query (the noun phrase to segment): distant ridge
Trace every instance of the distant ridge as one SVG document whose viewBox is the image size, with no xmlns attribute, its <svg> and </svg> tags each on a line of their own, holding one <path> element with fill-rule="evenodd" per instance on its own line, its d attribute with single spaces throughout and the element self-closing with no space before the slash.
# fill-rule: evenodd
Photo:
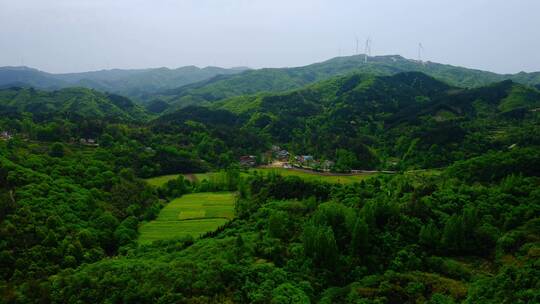
<svg viewBox="0 0 540 304">
<path fill-rule="evenodd" d="M 172 109 L 194 104 L 205 104 L 241 95 L 263 92 L 281 92 L 302 87 L 309 84 L 336 76 L 346 75 L 352 73 L 364 73 L 376 75 L 391 75 L 402 72 L 421 72 L 454 86 L 461 87 L 477 87 L 508 79 L 531 86 L 540 87 L 540 72 L 509 74 L 502 74 L 432 62 L 409 59 L 399 55 L 372 56 L 365 63 L 365 54 L 332 58 L 325 61 L 304 66 L 285 68 L 265 68 L 251 70 L 245 67 L 223 68 L 210 66 L 202 68 L 194 66 L 186 66 L 173 69 L 166 68 L 134 69 L 130 70 L 114 69 L 77 73 L 53 74 L 26 67 L 0 67 L 0 89 L 11 86 L 34 87 L 47 90 L 78 86 L 105 91 L 127 96 L 138 102 L 148 102 L 160 100 L 172 105 Z"/>
<path fill-rule="evenodd" d="M 144 94 L 150 94 L 156 91 L 174 88 L 211 78 L 217 75 L 228 75 L 243 72 L 247 68 L 237 67 L 229 69 L 211 66 L 202 68 L 194 66 L 187 66 L 171 69 L 165 67 L 144 69 L 114 69 L 74 73 L 54 74 L 23 66 L 0 67 L 0 87 L 4 88 L 12 86 L 29 87 L 34 87 L 39 89 L 52 90 L 69 87 L 85 87 L 125 95 L 136 99 Z"/>
<path fill-rule="evenodd" d="M 390 55 L 370 57 L 366 64 L 364 55 L 353 55 L 355 56 L 338 57 L 322 62 L 300 67 L 284 68 L 266 68 L 246 71 L 242 73 L 233 75 L 221 75 L 199 82 L 190 84 L 170 90 L 165 90 L 152 96 L 166 101 L 176 108 L 180 108 L 192 104 L 206 104 L 232 97 L 263 92 L 282 92 L 302 87 L 309 84 L 336 76 L 341 76 L 353 73 L 361 73 L 377 75 L 391 75 L 403 72 L 421 72 L 454 86 L 461 87 L 477 87 L 509 79 L 519 83 L 534 86 L 540 85 L 540 72 L 511 74 L 502 74 L 430 62 L 423 62 L 405 58 L 399 55 Z"/>
</svg>

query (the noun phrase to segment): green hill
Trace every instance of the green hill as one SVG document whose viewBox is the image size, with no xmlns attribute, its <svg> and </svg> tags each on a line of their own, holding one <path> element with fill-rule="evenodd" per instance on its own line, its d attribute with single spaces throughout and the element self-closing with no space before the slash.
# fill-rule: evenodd
<svg viewBox="0 0 540 304">
<path fill-rule="evenodd" d="M 528 85 L 540 84 L 540 73 L 501 74 L 430 62 L 421 62 L 404 58 L 398 55 L 369 57 L 366 64 L 364 54 L 346 57 L 340 57 L 302 67 L 250 70 L 237 75 L 221 76 L 156 94 L 161 98 L 178 107 L 194 104 L 202 104 L 236 96 L 264 92 L 281 92 L 302 87 L 306 85 L 340 75 L 346 75 L 352 73 L 364 73 L 376 75 L 392 75 L 397 73 L 415 71 L 424 73 L 452 85 L 462 87 L 475 87 L 509 79 Z"/>
<path fill-rule="evenodd" d="M 499 148 L 516 143 L 518 139 L 511 136 L 517 128 L 529 125 L 533 127 L 538 118 L 534 110 L 540 106 L 540 91 L 508 80 L 487 86 L 469 89 L 455 88 L 422 73 L 411 72 L 387 76 L 375 76 L 359 74 L 331 79 L 301 89 L 279 94 L 264 94 L 236 97 L 216 103 L 213 107 L 230 111 L 238 114 L 245 128 L 259 130 L 259 134 L 272 139 L 274 143 L 284 144 L 298 154 L 314 154 L 322 158 L 334 159 L 336 149 L 352 150 L 360 161 L 356 165 L 366 168 L 376 167 L 383 158 L 396 157 L 405 162 L 422 163 L 426 166 L 443 165 L 464 155 L 482 152 L 468 142 L 477 136 L 486 145 L 482 147 Z M 441 159 L 423 159 L 430 149 L 440 150 Z"/>
<path fill-rule="evenodd" d="M 0 88 L 5 88 L 13 86 L 26 86 L 47 89 L 57 89 L 65 86 L 68 84 L 61 80 L 55 78 L 52 74 L 26 67 L 8 67 L 0 67 Z"/>
<path fill-rule="evenodd" d="M 51 90 L 69 87 L 85 87 L 128 96 L 132 98 L 149 99 L 148 95 L 160 90 L 165 90 L 208 79 L 218 75 L 236 74 L 246 70 L 246 68 L 227 68 L 211 67 L 200 68 L 193 66 L 187 66 L 174 69 L 164 68 L 135 69 L 129 70 L 116 69 L 77 73 L 53 74 L 26 67 L 0 67 L 0 88 L 13 86 L 30 87 Z"/>
<path fill-rule="evenodd" d="M 139 106 L 135 104 L 129 99 L 119 95 L 102 93 L 94 90 L 82 88 L 68 88 L 55 91 L 42 91 L 31 88 L 11 88 L 0 90 L 0 108 L 3 113 L 12 114 L 17 114 L 26 112 L 31 113 L 36 117 L 48 118 L 53 117 L 66 118 L 70 120 L 85 119 L 104 119 L 114 121 L 130 121 L 143 120 L 148 118 L 146 112 Z"/>
</svg>

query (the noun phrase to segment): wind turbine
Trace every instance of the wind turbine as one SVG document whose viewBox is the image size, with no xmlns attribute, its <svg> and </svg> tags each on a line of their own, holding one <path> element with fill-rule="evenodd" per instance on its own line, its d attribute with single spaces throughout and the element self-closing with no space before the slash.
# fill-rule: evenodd
<svg viewBox="0 0 540 304">
<path fill-rule="evenodd" d="M 421 63 L 423 63 L 422 57 L 422 53 L 424 49 L 422 43 L 419 43 L 418 46 L 418 61 Z"/>
<path fill-rule="evenodd" d="M 365 56 L 364 60 L 366 64 L 368 60 L 369 55 L 370 57 L 371 55 L 371 42 L 372 44 L 371 38 L 367 38 L 365 44 Z"/>
</svg>

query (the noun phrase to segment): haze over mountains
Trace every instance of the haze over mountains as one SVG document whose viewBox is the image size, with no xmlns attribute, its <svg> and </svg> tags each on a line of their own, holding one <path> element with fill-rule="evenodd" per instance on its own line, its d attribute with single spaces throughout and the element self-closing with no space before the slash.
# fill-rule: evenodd
<svg viewBox="0 0 540 304">
<path fill-rule="evenodd" d="M 187 66 L 174 69 L 162 68 L 137 69 L 129 70 L 116 69 L 77 73 L 57 74 L 53 74 L 27 67 L 0 67 L 0 87 L 18 86 L 33 87 L 41 89 L 52 90 L 68 87 L 84 87 L 126 95 L 133 98 L 137 98 L 141 94 L 147 94 L 162 90 L 170 89 L 207 79 L 219 75 L 225 75 L 239 73 L 247 69 L 242 67 L 228 69 L 216 67 L 210 67 L 200 68 L 193 66 Z"/>
</svg>

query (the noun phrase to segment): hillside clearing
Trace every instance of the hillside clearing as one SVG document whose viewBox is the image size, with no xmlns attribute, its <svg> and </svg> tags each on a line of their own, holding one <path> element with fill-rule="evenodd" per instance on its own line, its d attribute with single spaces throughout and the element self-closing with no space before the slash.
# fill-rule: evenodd
<svg viewBox="0 0 540 304">
<path fill-rule="evenodd" d="M 176 179 L 180 174 L 171 174 L 169 175 L 165 175 L 153 177 L 145 179 L 147 183 L 148 183 L 153 186 L 158 187 L 159 187 L 167 183 L 168 181 Z M 213 173 L 214 172 L 210 172 L 208 173 L 183 174 L 185 178 L 193 182 L 195 181 L 199 181 L 206 180 L 210 179 L 212 175 L 218 174 L 217 172 Z"/>
<path fill-rule="evenodd" d="M 162 209 L 157 219 L 153 221 L 143 224 L 139 229 L 140 234 L 138 242 L 142 244 L 149 243 L 158 240 L 166 240 L 188 235 L 196 238 L 205 233 L 216 229 L 221 226 L 234 217 L 234 210 L 235 194 L 231 192 L 210 192 L 206 193 L 197 193 L 185 195 L 172 201 Z"/>
</svg>

